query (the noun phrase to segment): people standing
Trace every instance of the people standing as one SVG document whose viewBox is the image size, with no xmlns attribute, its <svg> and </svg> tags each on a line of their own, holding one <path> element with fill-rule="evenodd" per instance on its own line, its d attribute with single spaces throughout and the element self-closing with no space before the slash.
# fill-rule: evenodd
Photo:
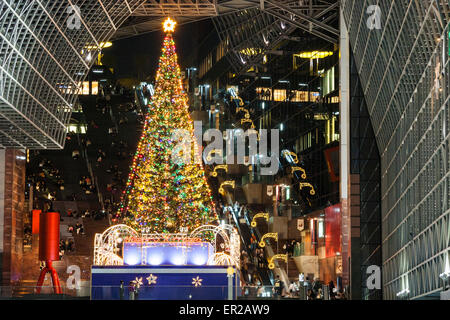
<svg viewBox="0 0 450 320">
<path fill-rule="evenodd" d="M 120 280 L 119 293 L 120 300 L 124 300 L 124 281 L 122 280 Z"/>
<path fill-rule="evenodd" d="M 130 281 L 129 284 L 129 300 L 135 300 L 135 285 L 133 281 Z"/>
<path fill-rule="evenodd" d="M 282 295 L 283 286 L 283 282 L 280 280 L 280 276 L 278 275 L 277 274 L 274 286 L 274 292 L 275 298 L 280 299 Z"/>
</svg>

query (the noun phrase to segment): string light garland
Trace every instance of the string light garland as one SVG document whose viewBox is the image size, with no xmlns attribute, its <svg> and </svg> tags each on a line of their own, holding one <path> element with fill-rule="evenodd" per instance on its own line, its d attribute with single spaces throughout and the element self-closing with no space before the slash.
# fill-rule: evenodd
<svg viewBox="0 0 450 320">
<path fill-rule="evenodd" d="M 126 224 L 141 233 L 144 229 L 147 233 L 171 233 L 187 230 L 191 231 L 199 226 L 213 222 L 218 219 L 212 199 L 212 194 L 207 182 L 203 165 L 192 161 L 188 163 L 175 163 L 172 159 L 172 153 L 178 142 L 171 139 L 176 129 L 185 130 L 191 134 L 191 159 L 194 159 L 194 153 L 198 148 L 194 133 L 193 121 L 188 110 L 188 98 L 183 89 L 181 73 L 175 48 L 175 43 L 171 35 L 176 23 L 169 17 L 164 23 L 164 31 L 168 32 L 165 37 L 156 77 L 155 90 L 149 104 L 143 131 L 131 167 L 127 185 L 123 193 L 119 213 L 123 217 Z"/>
</svg>

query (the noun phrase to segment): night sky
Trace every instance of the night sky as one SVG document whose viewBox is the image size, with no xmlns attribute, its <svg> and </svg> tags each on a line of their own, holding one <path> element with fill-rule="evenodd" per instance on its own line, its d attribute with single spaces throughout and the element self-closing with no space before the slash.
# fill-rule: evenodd
<svg viewBox="0 0 450 320">
<path fill-rule="evenodd" d="M 164 37 L 164 32 L 162 30 L 130 38 L 118 40 L 113 42 L 113 46 L 104 50 L 103 64 L 114 68 L 116 78 L 135 78 L 144 79 L 148 77 L 152 79 L 155 75 Z M 206 55 L 207 51 L 203 53 L 199 52 L 199 47 L 206 38 L 210 39 L 218 39 L 211 19 L 198 22 L 177 26 L 174 33 L 174 38 L 180 65 L 182 69 L 186 67 L 197 66 L 199 59 Z"/>
</svg>

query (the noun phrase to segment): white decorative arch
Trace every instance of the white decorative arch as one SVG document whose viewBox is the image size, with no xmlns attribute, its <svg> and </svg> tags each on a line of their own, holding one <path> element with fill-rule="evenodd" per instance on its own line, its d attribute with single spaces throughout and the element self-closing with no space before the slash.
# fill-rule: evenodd
<svg viewBox="0 0 450 320">
<path fill-rule="evenodd" d="M 232 256 L 226 253 L 222 252 L 216 252 L 215 254 L 210 256 L 208 260 L 208 265 L 222 265 L 226 266 L 237 265 L 238 263 Z"/>
<path fill-rule="evenodd" d="M 210 225 L 204 225 L 195 229 L 190 235 L 190 237 L 195 238 L 200 238 L 204 239 L 205 237 L 201 234 L 208 232 L 213 232 L 214 234 L 214 243 L 212 243 L 213 247 L 216 248 L 217 241 L 217 237 L 218 235 L 223 239 L 225 247 L 224 249 L 229 251 L 230 247 L 230 240 L 228 235 L 223 228 L 220 228 L 220 226 Z"/>
<path fill-rule="evenodd" d="M 165 239 L 172 237 L 184 239 L 201 239 L 204 241 L 208 241 L 213 245 L 214 253 L 209 258 L 208 265 L 233 265 L 240 269 L 240 239 L 236 228 L 230 225 L 223 224 L 218 226 L 214 225 L 204 225 L 199 227 L 192 231 L 189 235 L 185 234 L 145 234 L 146 237 L 151 237 L 155 239 Z M 138 234 L 134 229 L 124 224 L 118 224 L 110 227 L 101 234 L 96 234 L 94 242 L 94 265 L 123 265 L 123 258 L 118 255 L 121 244 L 126 238 L 144 236 Z M 223 242 L 223 248 L 218 249 L 217 242 L 221 238 Z M 212 233 L 213 239 L 206 234 Z"/>
<path fill-rule="evenodd" d="M 94 241 L 94 265 L 123 265 L 123 259 L 116 254 L 118 250 L 120 245 L 125 238 L 135 236 L 133 237 L 137 237 L 138 233 L 130 227 L 124 224 L 120 224 L 109 227 L 101 234 L 96 234 Z"/>
</svg>

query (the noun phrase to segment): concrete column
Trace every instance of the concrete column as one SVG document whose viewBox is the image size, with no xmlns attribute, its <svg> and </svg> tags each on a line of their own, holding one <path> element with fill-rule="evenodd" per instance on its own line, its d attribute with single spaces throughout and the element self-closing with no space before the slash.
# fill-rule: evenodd
<svg viewBox="0 0 450 320">
<path fill-rule="evenodd" d="M 348 31 L 344 19 L 341 7 L 340 18 L 340 102 L 340 189 L 342 220 L 342 264 L 343 270 L 342 275 L 344 287 L 349 285 L 350 279 L 350 264 L 349 262 L 351 249 L 350 216 L 350 201 L 349 197 L 350 183 L 350 63 L 350 48 Z"/>
<path fill-rule="evenodd" d="M 4 213 L 5 191 L 5 155 L 6 151 L 0 149 L 0 286 L 3 285 L 3 270 L 4 240 Z M 2 291 L 0 287 L 0 292 Z"/>
</svg>

